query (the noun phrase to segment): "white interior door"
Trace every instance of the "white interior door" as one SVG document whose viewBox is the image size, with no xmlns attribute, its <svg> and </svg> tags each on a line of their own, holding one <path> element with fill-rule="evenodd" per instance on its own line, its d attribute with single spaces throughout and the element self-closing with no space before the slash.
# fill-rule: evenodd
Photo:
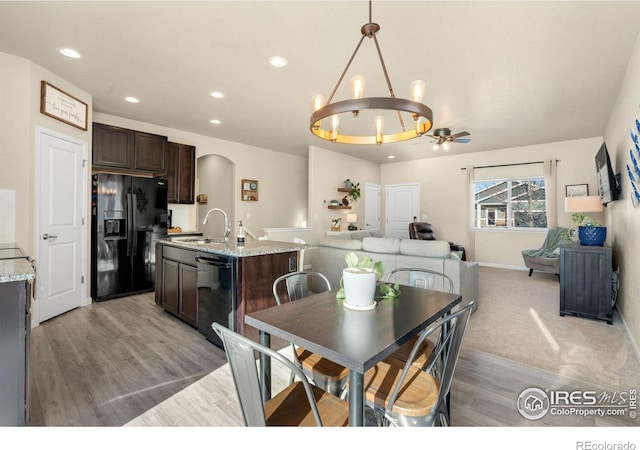
<svg viewBox="0 0 640 450">
<path fill-rule="evenodd" d="M 380 231 L 380 185 L 367 183 L 366 182 L 365 187 L 364 201 L 365 200 L 365 222 L 364 231 Z"/>
<path fill-rule="evenodd" d="M 37 306 L 39 323 L 82 305 L 84 293 L 85 250 L 84 203 L 86 188 L 86 174 L 87 144 L 41 128 L 39 132 L 39 222 L 38 226 L 39 242 L 37 283 L 38 287 Z"/>
<path fill-rule="evenodd" d="M 419 184 L 390 185 L 386 187 L 386 220 L 385 235 L 389 237 L 408 238 L 409 234 L 408 226 L 414 217 L 419 217 Z"/>
</svg>

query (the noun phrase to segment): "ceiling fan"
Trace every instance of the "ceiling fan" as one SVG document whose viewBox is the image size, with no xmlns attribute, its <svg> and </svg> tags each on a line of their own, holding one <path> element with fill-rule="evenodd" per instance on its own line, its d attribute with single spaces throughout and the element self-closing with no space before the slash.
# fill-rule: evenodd
<svg viewBox="0 0 640 450">
<path fill-rule="evenodd" d="M 451 142 L 462 143 L 466 143 L 470 142 L 470 138 L 463 138 L 464 136 L 468 136 L 471 134 L 467 131 L 463 131 L 452 134 L 450 128 L 439 128 L 434 131 L 432 135 L 425 135 L 433 139 L 433 150 L 436 151 L 440 149 L 444 151 L 449 151 Z"/>
</svg>

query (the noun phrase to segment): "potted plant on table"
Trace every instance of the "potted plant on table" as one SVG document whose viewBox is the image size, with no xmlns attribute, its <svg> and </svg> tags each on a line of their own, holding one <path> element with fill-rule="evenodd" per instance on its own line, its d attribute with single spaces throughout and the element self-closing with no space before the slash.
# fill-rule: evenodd
<svg viewBox="0 0 640 450">
<path fill-rule="evenodd" d="M 400 292 L 398 283 L 391 285 L 380 281 L 383 276 L 385 271 L 384 266 L 382 261 L 375 262 L 370 258 L 365 256 L 361 261 L 353 251 L 344 256 L 348 267 L 343 270 L 343 276 L 340 282 L 340 287 L 336 295 L 337 298 L 343 300 L 343 305 L 349 309 L 362 310 L 368 310 L 376 307 L 375 298 L 376 291 L 379 287 L 380 294 L 379 298 L 395 298 L 399 296 Z"/>
<path fill-rule="evenodd" d="M 606 238 L 606 228 L 599 223 L 583 213 L 572 213 L 572 222 L 574 225 L 568 231 L 568 238 L 574 242 L 579 241 L 581 245 L 592 246 L 602 246 Z"/>
<path fill-rule="evenodd" d="M 340 226 L 341 218 L 335 218 L 331 220 L 331 231 L 340 231 Z"/>
</svg>

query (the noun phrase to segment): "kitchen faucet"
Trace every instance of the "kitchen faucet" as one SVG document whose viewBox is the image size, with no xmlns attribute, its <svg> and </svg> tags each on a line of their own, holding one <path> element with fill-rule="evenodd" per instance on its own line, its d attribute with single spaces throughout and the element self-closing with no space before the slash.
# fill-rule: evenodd
<svg viewBox="0 0 640 450">
<path fill-rule="evenodd" d="M 219 212 L 223 215 L 224 219 L 224 242 L 226 243 L 230 234 L 230 229 L 228 217 L 227 215 L 222 209 L 218 208 L 212 208 L 207 212 L 203 221 L 203 225 L 207 224 L 209 215 L 213 212 L 215 211 Z"/>
</svg>

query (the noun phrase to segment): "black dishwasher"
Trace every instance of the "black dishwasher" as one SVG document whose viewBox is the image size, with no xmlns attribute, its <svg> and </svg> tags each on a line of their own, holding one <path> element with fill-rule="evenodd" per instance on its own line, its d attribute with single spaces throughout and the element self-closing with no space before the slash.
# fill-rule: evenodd
<svg viewBox="0 0 640 450">
<path fill-rule="evenodd" d="M 235 321 L 237 306 L 236 296 L 237 282 L 237 258 L 206 253 L 198 253 L 196 258 L 197 266 L 197 300 L 198 304 L 197 323 L 198 331 L 205 336 L 207 340 L 220 348 L 224 348 L 221 340 L 211 327 L 212 322 L 217 322 L 235 332 Z"/>
</svg>

